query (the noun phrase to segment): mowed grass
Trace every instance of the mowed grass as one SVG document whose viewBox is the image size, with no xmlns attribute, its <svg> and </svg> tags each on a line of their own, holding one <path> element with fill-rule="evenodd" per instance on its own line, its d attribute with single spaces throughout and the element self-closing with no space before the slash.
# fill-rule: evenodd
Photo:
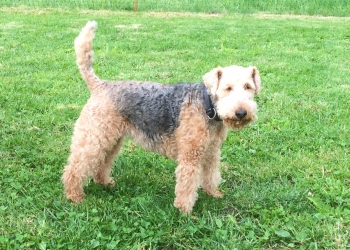
<svg viewBox="0 0 350 250">
<path fill-rule="evenodd" d="M 350 18 L 264 15 L 219 15 L 160 13 L 135 13 L 103 11 L 71 11 L 2 7 L 0 11 L 0 157 L 0 249 L 266 249 L 345 249 L 350 247 L 350 166 L 349 162 L 350 136 L 350 80 L 349 76 Z M 147 152 L 127 141 L 114 167 L 115 189 L 105 189 L 89 181 L 85 188 L 86 198 L 82 204 L 74 205 L 65 199 L 60 178 L 69 153 L 69 147 L 74 123 L 90 94 L 75 65 L 73 41 L 86 22 L 93 19 L 99 22 L 99 26 L 94 44 L 96 73 L 103 79 L 132 79 L 156 81 L 165 83 L 188 82 L 200 82 L 204 73 L 219 65 L 224 66 L 235 64 L 244 66 L 255 65 L 260 71 L 263 89 L 257 100 L 259 108 L 259 120 L 240 132 L 230 132 L 222 148 L 221 170 L 224 181 L 219 187 L 226 193 L 223 199 L 210 198 L 201 191 L 191 216 L 183 216 L 173 206 L 176 163 L 153 153 Z"/>
<path fill-rule="evenodd" d="M 233 0 L 219 0 L 215 1 L 199 0 L 183 1 L 185 0 L 139 0 L 137 6 L 137 11 L 165 11 L 190 12 L 219 13 L 248 13 L 265 12 L 279 14 L 302 14 L 313 15 L 336 16 L 348 16 L 350 12 L 350 1 L 346 0 Z M 1 0 L 0 6 L 20 6 L 49 7 L 71 9 L 79 8 L 94 9 L 122 10 L 133 11 L 135 1 L 129 0 L 77 0 L 61 0 L 57 1 L 47 0 Z"/>
</svg>

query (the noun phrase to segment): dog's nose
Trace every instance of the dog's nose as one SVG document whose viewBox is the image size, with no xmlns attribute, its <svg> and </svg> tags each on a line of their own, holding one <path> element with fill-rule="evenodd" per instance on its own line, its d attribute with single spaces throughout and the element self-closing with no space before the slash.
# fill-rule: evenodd
<svg viewBox="0 0 350 250">
<path fill-rule="evenodd" d="M 238 119 L 242 119 L 247 115 L 247 111 L 242 109 L 241 110 L 237 110 L 235 113 L 235 114 Z"/>
</svg>

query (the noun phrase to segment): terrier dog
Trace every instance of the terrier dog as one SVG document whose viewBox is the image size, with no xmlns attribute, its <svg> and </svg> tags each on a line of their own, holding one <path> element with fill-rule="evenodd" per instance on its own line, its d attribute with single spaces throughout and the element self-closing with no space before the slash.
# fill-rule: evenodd
<svg viewBox="0 0 350 250">
<path fill-rule="evenodd" d="M 204 83 L 189 84 L 185 83 L 175 84 L 163 84 L 150 82 L 128 81 L 120 81 L 110 82 L 100 79 L 96 76 L 92 67 L 93 52 L 92 45 L 97 24 L 95 21 L 89 21 L 75 40 L 76 63 L 91 93 L 91 96 L 75 124 L 71 147 L 71 153 L 64 171 L 62 178 L 67 198 L 75 202 L 81 202 L 84 196 L 83 184 L 90 176 L 97 183 L 107 186 L 116 184 L 110 175 L 114 158 L 122 147 L 123 139 L 127 136 L 131 137 L 137 144 L 148 150 L 154 151 L 177 161 L 175 195 L 174 206 L 186 214 L 191 212 L 197 198 L 197 190 L 200 186 L 209 195 L 220 198 L 223 194 L 218 189 L 221 179 L 219 167 L 220 157 L 220 147 L 226 136 L 229 128 L 240 129 L 250 122 L 256 120 L 257 105 L 254 99 L 254 95 L 259 93 L 261 84 L 259 73 L 256 67 L 246 67 L 234 66 L 214 68 L 203 76 Z"/>
</svg>

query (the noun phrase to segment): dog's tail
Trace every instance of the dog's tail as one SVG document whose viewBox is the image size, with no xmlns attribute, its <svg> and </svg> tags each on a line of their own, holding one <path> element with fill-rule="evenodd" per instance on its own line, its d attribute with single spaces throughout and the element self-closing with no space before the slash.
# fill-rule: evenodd
<svg viewBox="0 0 350 250">
<path fill-rule="evenodd" d="M 96 76 L 92 67 L 93 57 L 92 43 L 95 35 L 95 31 L 97 28 L 97 21 L 88 21 L 87 23 L 78 36 L 75 40 L 74 43 L 76 55 L 76 62 L 83 78 L 85 80 L 90 91 L 93 91 L 98 85 L 100 81 L 98 77 Z"/>
</svg>

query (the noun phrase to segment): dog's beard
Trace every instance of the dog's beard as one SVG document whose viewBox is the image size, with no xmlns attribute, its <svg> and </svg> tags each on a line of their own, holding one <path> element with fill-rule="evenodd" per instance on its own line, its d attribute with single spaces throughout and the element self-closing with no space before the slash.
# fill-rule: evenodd
<svg viewBox="0 0 350 250">
<path fill-rule="evenodd" d="M 246 125 L 258 119 L 257 118 L 255 115 L 255 117 L 247 118 L 242 119 L 242 120 L 235 118 L 229 118 L 223 119 L 224 125 L 229 128 L 230 126 L 234 132 L 235 128 L 236 129 L 240 130 L 239 131 Z"/>
<path fill-rule="evenodd" d="M 245 120 L 229 119 L 224 119 L 223 121 L 225 126 L 227 127 L 231 127 L 233 131 L 234 130 L 236 129 L 240 130 L 251 121 L 249 120 Z"/>
</svg>

